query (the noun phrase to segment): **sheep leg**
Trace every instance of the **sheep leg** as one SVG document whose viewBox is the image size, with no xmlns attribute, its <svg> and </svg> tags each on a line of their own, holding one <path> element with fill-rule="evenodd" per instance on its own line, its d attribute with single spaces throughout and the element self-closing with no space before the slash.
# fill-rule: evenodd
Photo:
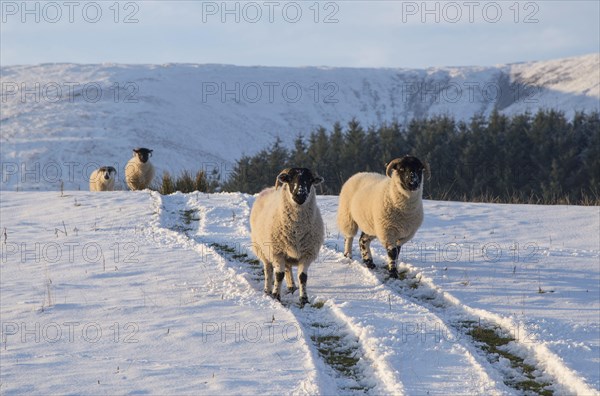
<svg viewBox="0 0 600 396">
<path fill-rule="evenodd" d="M 390 246 L 392 247 L 387 247 L 388 263 L 388 268 L 389 274 L 391 278 L 398 278 L 398 274 L 396 266 L 396 262 L 400 252 L 400 246 Z"/>
<path fill-rule="evenodd" d="M 287 290 L 289 294 L 293 294 L 297 289 L 293 279 L 293 275 L 292 268 L 290 264 L 286 264 L 285 271 L 285 277 L 287 288 Z"/>
<path fill-rule="evenodd" d="M 344 252 L 344 256 L 351 259 L 352 257 L 352 246 L 353 238 L 356 234 L 358 230 L 358 225 L 353 219 L 349 211 L 348 206 L 345 199 L 340 199 L 340 206 L 338 212 L 338 223 L 339 229 L 345 238 Z"/>
<path fill-rule="evenodd" d="M 362 231 L 359 241 L 359 245 L 363 262 L 367 267 L 367 268 L 371 269 L 375 268 L 370 248 L 370 243 L 375 237 L 366 234 Z"/>
<path fill-rule="evenodd" d="M 353 237 L 347 237 L 345 238 L 344 251 L 344 256 L 351 259 L 352 257 L 352 249 Z"/>
<path fill-rule="evenodd" d="M 298 279 L 300 286 L 300 304 L 302 308 L 307 302 L 308 304 L 308 299 L 306 291 L 307 278 L 308 278 L 306 271 L 304 271 L 308 269 L 308 265 L 300 264 L 298 268 Z"/>
<path fill-rule="evenodd" d="M 265 274 L 264 292 L 267 294 L 271 294 L 272 290 L 273 282 L 273 267 L 272 263 L 266 262 L 264 262 L 264 276 Z"/>
<path fill-rule="evenodd" d="M 280 301 L 281 295 L 280 293 L 281 289 L 281 285 L 284 279 L 285 275 L 285 263 L 283 262 L 276 262 L 275 264 L 274 262 L 275 276 L 275 280 L 273 292 L 272 296 L 276 299 Z"/>
</svg>

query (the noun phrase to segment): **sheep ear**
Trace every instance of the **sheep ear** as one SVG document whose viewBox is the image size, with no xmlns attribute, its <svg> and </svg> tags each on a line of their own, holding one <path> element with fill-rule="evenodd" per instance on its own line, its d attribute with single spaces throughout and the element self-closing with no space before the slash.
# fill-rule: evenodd
<svg viewBox="0 0 600 396">
<path fill-rule="evenodd" d="M 430 166 L 428 162 L 424 162 L 423 164 L 424 166 L 425 174 L 427 178 L 427 180 L 430 180 L 431 178 L 431 173 Z"/>
<path fill-rule="evenodd" d="M 280 173 L 277 177 L 275 186 L 276 190 L 281 186 L 286 183 L 289 183 L 290 179 L 290 176 L 286 173 Z"/>
<path fill-rule="evenodd" d="M 397 165 L 401 162 L 400 161 L 399 159 L 397 159 L 390 161 L 386 166 L 386 175 L 389 177 L 393 176 L 392 175 L 392 171 L 395 169 L 397 169 Z"/>
<path fill-rule="evenodd" d="M 317 176 L 313 178 L 313 182 L 312 184 L 316 186 L 324 182 L 324 178 L 320 176 Z"/>
</svg>

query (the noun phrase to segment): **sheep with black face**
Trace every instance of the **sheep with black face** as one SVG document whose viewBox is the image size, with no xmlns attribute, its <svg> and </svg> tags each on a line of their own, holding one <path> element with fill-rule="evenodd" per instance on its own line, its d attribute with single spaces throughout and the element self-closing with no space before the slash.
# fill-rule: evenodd
<svg viewBox="0 0 600 396">
<path fill-rule="evenodd" d="M 149 187 L 154 177 L 155 172 L 154 167 L 149 161 L 149 159 L 152 155 L 153 150 L 145 148 L 135 148 L 133 151 L 133 157 L 128 162 L 125 168 L 125 179 L 128 187 L 132 190 L 142 190 Z"/>
<path fill-rule="evenodd" d="M 344 256 L 352 258 L 352 240 L 359 228 L 362 232 L 359 241 L 359 246 L 363 261 L 368 268 L 375 268 L 370 248 L 370 244 L 373 239 L 377 238 L 387 250 L 388 260 L 388 269 L 391 277 L 398 277 L 396 262 L 402 245 L 411 240 L 421 225 L 424 217 L 422 200 L 423 184 L 423 178 L 426 167 L 418 158 L 411 156 L 406 156 L 391 161 L 386 168 L 386 176 L 376 173 L 358 173 L 352 176 L 342 187 L 339 199 L 338 220 L 338 226 L 345 238 Z"/>
<path fill-rule="evenodd" d="M 281 285 L 285 275 L 289 293 L 297 289 L 293 279 L 292 266 L 298 266 L 298 279 L 300 286 L 300 302 L 303 306 L 308 300 L 306 289 L 308 268 L 317 257 L 324 240 L 324 226 L 316 200 L 315 186 L 322 182 L 323 178 L 315 175 L 307 168 L 289 168 L 283 170 L 277 177 L 275 186 L 263 190 L 257 197 L 250 214 L 252 247 L 255 253 L 263 263 L 265 276 L 264 292 L 279 300 Z M 275 279 L 273 284 L 273 270 L 275 270 Z"/>
<path fill-rule="evenodd" d="M 116 169 L 111 166 L 104 166 L 95 170 L 90 176 L 89 183 L 90 191 L 114 191 L 115 179 L 116 173 Z"/>
</svg>

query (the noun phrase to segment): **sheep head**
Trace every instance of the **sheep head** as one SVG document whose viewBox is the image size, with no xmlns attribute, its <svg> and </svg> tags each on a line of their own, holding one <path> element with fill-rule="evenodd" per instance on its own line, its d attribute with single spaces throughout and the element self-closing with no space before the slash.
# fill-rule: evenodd
<svg viewBox="0 0 600 396">
<path fill-rule="evenodd" d="M 152 155 L 153 150 L 145 148 L 139 147 L 141 148 L 137 148 L 133 149 L 134 155 L 138 157 L 138 158 L 142 163 L 146 163 L 148 160 Z"/>
<path fill-rule="evenodd" d="M 311 187 L 320 184 L 325 180 L 322 177 L 313 175 L 313 174 L 308 168 L 287 168 L 280 172 L 280 173 L 277 177 L 275 187 L 277 189 L 283 186 L 288 186 L 287 192 L 288 191 L 293 201 L 299 205 L 302 205 L 308 198 L 311 192 Z"/>
<path fill-rule="evenodd" d="M 387 164 L 386 171 L 386 175 L 389 177 L 393 177 L 394 170 L 396 172 L 399 178 L 401 187 L 407 191 L 417 191 L 422 185 L 424 170 L 428 173 L 427 168 L 419 159 L 413 156 L 405 156 L 405 157 L 392 160 Z"/>
<path fill-rule="evenodd" d="M 99 173 L 103 175 L 102 177 L 106 180 L 109 180 L 113 174 L 116 174 L 116 170 L 114 167 L 110 166 L 103 166 L 98 169 Z"/>
</svg>

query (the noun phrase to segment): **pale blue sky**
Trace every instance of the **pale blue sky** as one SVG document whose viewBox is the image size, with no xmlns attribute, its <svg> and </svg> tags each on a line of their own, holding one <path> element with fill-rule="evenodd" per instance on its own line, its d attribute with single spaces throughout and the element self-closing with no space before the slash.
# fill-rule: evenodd
<svg viewBox="0 0 600 396">
<path fill-rule="evenodd" d="M 70 4 L 66 0 L 26 2 L 1 0 L 0 65 L 64 62 L 83 63 L 222 63 L 240 65 L 382 67 L 400 67 L 419 68 L 433 66 L 488 65 L 576 56 L 600 51 L 600 1 L 428 1 L 282 1 L 230 2 L 214 1 L 120 1 L 74 1 Z M 128 17 L 132 23 L 123 23 Z"/>
</svg>

